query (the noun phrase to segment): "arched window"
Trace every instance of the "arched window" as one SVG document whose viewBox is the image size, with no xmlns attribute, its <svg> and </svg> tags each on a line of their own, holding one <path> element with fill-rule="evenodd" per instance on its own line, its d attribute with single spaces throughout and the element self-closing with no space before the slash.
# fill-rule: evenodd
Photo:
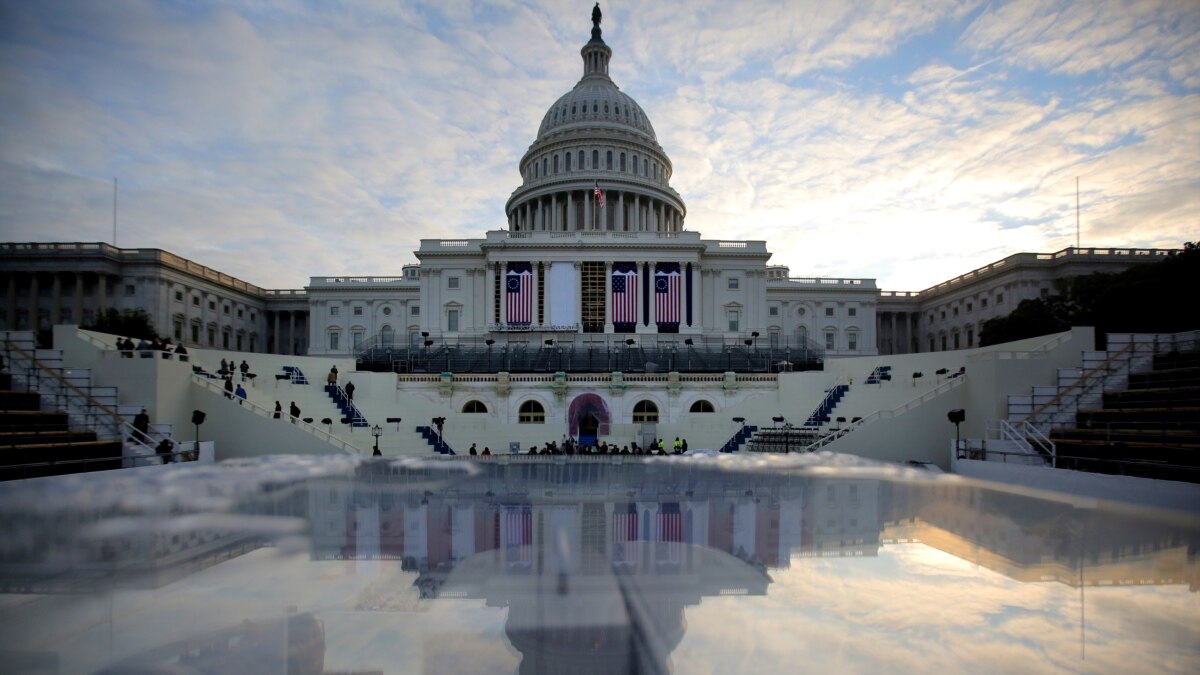
<svg viewBox="0 0 1200 675">
<path fill-rule="evenodd" d="M 632 419 L 633 423 L 657 423 L 659 419 L 659 414 L 657 406 L 651 401 L 647 400 L 643 400 L 636 403 L 633 409 Z"/>
<path fill-rule="evenodd" d="M 389 325 L 384 325 L 381 331 L 381 343 L 385 348 L 389 348 L 393 345 L 394 337 L 394 333 L 393 328 Z"/>
<path fill-rule="evenodd" d="M 575 115 L 577 112 L 577 108 L 576 104 L 572 104 L 571 109 L 571 115 Z"/>
<path fill-rule="evenodd" d="M 531 400 L 523 403 L 519 409 L 518 422 L 521 424 L 544 424 L 545 420 L 545 414 L 543 406 L 537 401 Z"/>
<path fill-rule="evenodd" d="M 483 402 L 476 400 L 470 400 L 465 403 L 461 411 L 462 413 L 473 414 L 485 414 L 489 411 Z"/>
<path fill-rule="evenodd" d="M 583 150 L 579 150 L 577 157 L 577 163 L 580 171 L 585 168 L 585 154 Z"/>
<path fill-rule="evenodd" d="M 556 175 L 559 171 L 559 157 L 557 154 L 553 156 L 553 171 Z"/>
<path fill-rule="evenodd" d="M 606 152 L 606 170 L 613 170 L 613 153 L 611 150 Z"/>
<path fill-rule="evenodd" d="M 607 114 L 609 113 L 609 104 L 606 102 L 604 106 L 604 113 Z"/>
<path fill-rule="evenodd" d="M 626 153 L 620 153 L 619 161 L 620 171 L 625 172 L 626 170 Z"/>
<path fill-rule="evenodd" d="M 542 167 L 542 176 L 549 176 L 548 168 L 549 170 L 549 165 L 548 158 L 543 158 Z"/>
<path fill-rule="evenodd" d="M 694 413 L 714 413 L 715 409 L 712 403 L 706 400 L 696 400 L 691 406 L 689 412 Z"/>
<path fill-rule="evenodd" d="M 650 173 L 649 166 L 649 159 L 643 159 L 643 175 L 649 177 Z"/>
<path fill-rule="evenodd" d="M 570 152 L 564 153 L 564 169 L 567 173 L 571 171 L 572 160 L 572 156 Z"/>
<path fill-rule="evenodd" d="M 638 175 L 639 171 L 639 163 L 637 155 L 633 155 L 632 160 L 632 170 L 634 175 Z"/>
<path fill-rule="evenodd" d="M 598 104 L 597 102 L 593 102 L 593 114 L 597 114 L 598 112 Z"/>
<path fill-rule="evenodd" d="M 599 154 L 598 150 L 593 150 L 592 159 L 592 169 L 596 169 L 599 168 Z"/>
<path fill-rule="evenodd" d="M 534 165 L 534 177 L 535 179 L 539 177 L 540 175 L 540 167 L 539 167 L 537 162 L 535 160 Z"/>
</svg>

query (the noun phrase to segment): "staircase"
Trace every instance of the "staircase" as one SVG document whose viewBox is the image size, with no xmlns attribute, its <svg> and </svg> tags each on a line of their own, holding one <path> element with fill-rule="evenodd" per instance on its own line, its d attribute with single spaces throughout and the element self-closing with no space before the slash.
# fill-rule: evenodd
<svg viewBox="0 0 1200 675">
<path fill-rule="evenodd" d="M 437 432 L 432 428 L 428 426 L 417 426 L 416 430 L 428 444 L 432 446 L 434 450 L 440 454 L 447 455 L 457 455 L 446 442 L 438 437 Z"/>
<path fill-rule="evenodd" d="M 1116 473 L 1161 479 L 1200 482 L 1200 350 L 1193 349 L 1154 355 L 1149 370 L 1129 373 L 1127 386 L 1122 391 L 1104 391 L 1097 406 L 1082 406 L 1076 411 L 1074 428 L 1054 429 L 1050 435 L 1057 448 L 1059 467 L 1102 473 Z"/>
<path fill-rule="evenodd" d="M 822 424 L 829 423 L 831 419 L 831 414 L 833 410 L 847 392 L 850 386 L 843 384 L 838 384 L 829 390 L 825 398 L 813 412 L 805 422 L 803 426 L 808 427 L 818 427 Z"/>
<path fill-rule="evenodd" d="M 289 379 L 293 384 L 304 385 L 310 384 L 309 382 L 299 367 L 291 366 L 283 366 L 283 370 L 286 377 L 283 379 Z"/>
<path fill-rule="evenodd" d="M 748 425 L 744 425 L 718 450 L 722 453 L 730 453 L 739 451 L 741 445 L 751 438 L 758 429 L 758 426 Z"/>
<path fill-rule="evenodd" d="M 347 396 L 343 388 L 335 384 L 326 384 L 325 391 L 338 407 L 341 413 L 341 418 L 350 420 L 351 427 L 369 427 L 369 423 L 359 410 Z"/>
<path fill-rule="evenodd" d="M 883 381 L 890 381 L 892 378 L 891 372 L 892 368 L 891 366 L 878 366 L 869 374 L 866 380 L 866 384 L 879 384 Z"/>
</svg>

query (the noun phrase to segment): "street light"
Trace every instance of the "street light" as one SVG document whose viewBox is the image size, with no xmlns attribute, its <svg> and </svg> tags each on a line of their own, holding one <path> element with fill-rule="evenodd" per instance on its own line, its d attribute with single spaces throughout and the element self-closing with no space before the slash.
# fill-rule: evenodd
<svg viewBox="0 0 1200 675">
<path fill-rule="evenodd" d="M 961 459 L 960 453 L 961 451 L 961 445 L 959 429 L 961 423 L 965 421 L 965 409 L 953 409 L 947 413 L 948 420 L 956 426 L 956 457 Z"/>
<path fill-rule="evenodd" d="M 374 441 L 373 456 L 382 456 L 378 443 L 383 431 L 380 425 L 376 424 L 371 429 L 372 436 L 374 437 Z"/>
</svg>

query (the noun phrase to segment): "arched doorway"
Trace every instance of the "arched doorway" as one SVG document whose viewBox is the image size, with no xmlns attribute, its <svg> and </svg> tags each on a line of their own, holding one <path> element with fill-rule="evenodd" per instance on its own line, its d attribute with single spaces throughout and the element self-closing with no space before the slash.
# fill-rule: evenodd
<svg viewBox="0 0 1200 675">
<path fill-rule="evenodd" d="M 571 402 L 568 412 L 568 434 L 583 442 L 585 433 L 590 433 L 594 443 L 596 437 L 608 435 L 611 419 L 608 407 L 604 400 L 597 394 L 588 392 L 580 395 Z"/>
<path fill-rule="evenodd" d="M 595 445 L 597 441 L 598 432 L 600 424 L 598 419 L 593 412 L 585 412 L 579 421 L 578 438 L 578 442 L 582 445 Z"/>
</svg>

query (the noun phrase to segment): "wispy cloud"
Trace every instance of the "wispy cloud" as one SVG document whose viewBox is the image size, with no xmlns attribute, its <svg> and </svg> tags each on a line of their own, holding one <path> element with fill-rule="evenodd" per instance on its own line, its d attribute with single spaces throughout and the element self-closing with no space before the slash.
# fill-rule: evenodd
<svg viewBox="0 0 1200 675">
<path fill-rule="evenodd" d="M 1200 171 L 1200 9 L 1189 3 L 772 2 L 753 0 L 743 3 L 697 2 L 605 7 L 605 39 L 614 48 L 613 79 L 645 107 L 675 168 L 673 182 L 688 204 L 687 227 L 711 236 L 763 239 L 794 274 L 877 277 L 890 290 L 920 289 L 1015 251 L 1056 249 L 1074 243 L 1074 178 L 1081 178 L 1084 245 L 1171 246 L 1196 237 Z M 163 247 L 266 287 L 298 287 L 311 275 L 394 273 L 422 238 L 475 236 L 504 226 L 503 203 L 520 180 L 516 167 L 547 107 L 579 78 L 578 47 L 588 38 L 588 8 L 559 0 L 538 3 L 219 3 L 200 6 L 159 3 L 0 2 L 0 218 L 7 240 L 108 240 L 111 236 L 111 179 L 121 178 L 119 245 Z"/>
</svg>

